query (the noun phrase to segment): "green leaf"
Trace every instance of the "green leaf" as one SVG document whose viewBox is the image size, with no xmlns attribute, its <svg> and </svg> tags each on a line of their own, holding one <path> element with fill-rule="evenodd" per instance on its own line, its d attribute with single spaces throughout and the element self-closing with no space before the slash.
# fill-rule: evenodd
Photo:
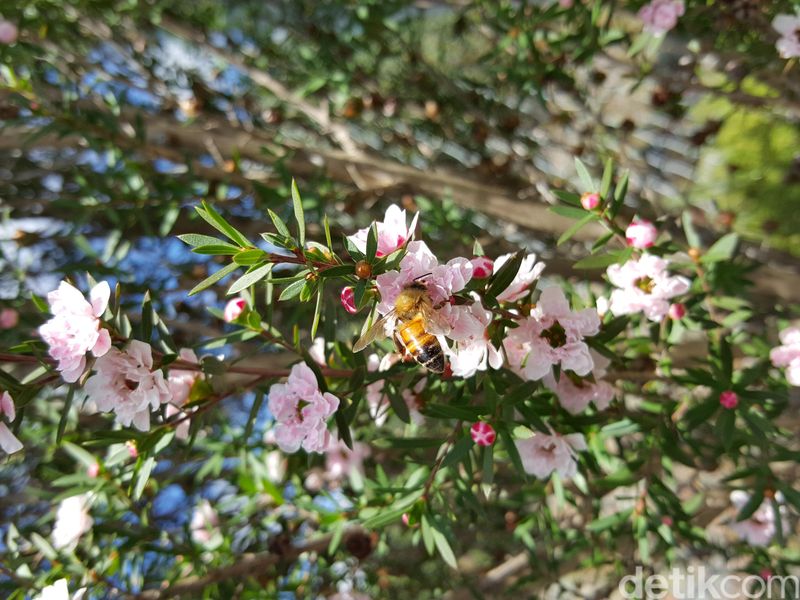
<svg viewBox="0 0 800 600">
<path fill-rule="evenodd" d="M 613 160 L 610 158 L 606 161 L 605 165 L 600 188 L 599 193 L 601 199 L 606 200 L 609 192 L 613 174 Z"/>
<path fill-rule="evenodd" d="M 424 545 L 428 555 L 432 555 L 435 549 L 435 545 L 433 535 L 433 529 L 430 523 L 430 521 L 426 514 L 421 515 L 421 533 Z"/>
<path fill-rule="evenodd" d="M 561 235 L 557 241 L 557 245 L 560 245 L 572 238 L 579 230 L 589 223 L 599 219 L 598 215 L 594 213 L 587 213 L 584 217 L 574 224 Z"/>
<path fill-rule="evenodd" d="M 740 522 L 750 518 L 761 505 L 764 499 L 764 492 L 763 487 L 759 487 L 754 489 L 747 502 L 742 508 L 736 518 L 737 522 Z"/>
<path fill-rule="evenodd" d="M 282 219 L 272 210 L 268 208 L 268 213 L 275 227 L 278 234 L 284 238 L 291 239 L 292 237 L 290 232 L 288 228 Z"/>
<path fill-rule="evenodd" d="M 231 286 L 225 295 L 231 295 L 239 292 L 256 283 L 269 275 L 273 265 L 269 263 L 248 272 L 235 282 Z"/>
<path fill-rule="evenodd" d="M 580 159 L 576 157 L 575 160 L 575 165 L 577 173 L 581 181 L 584 191 L 592 192 L 597 190 L 594 182 L 591 176 L 585 166 Z"/>
<path fill-rule="evenodd" d="M 440 555 L 443 559 L 451 568 L 456 569 L 458 568 L 456 558 L 448 541 L 443 532 L 439 529 L 437 525 L 433 525 L 432 534 L 434 543 Z"/>
<path fill-rule="evenodd" d="M 142 340 L 149 343 L 152 337 L 152 333 L 154 317 L 154 313 L 150 293 L 148 289 L 144 294 L 141 311 L 141 320 L 140 335 Z"/>
<path fill-rule="evenodd" d="M 199 246 L 192 249 L 192 252 L 203 255 L 235 255 L 242 250 L 238 247 L 223 243 L 219 243 L 215 244 L 211 244 Z"/>
<path fill-rule="evenodd" d="M 66 441 L 62 443 L 62 447 L 77 461 L 87 468 L 97 463 L 96 458 L 91 454 L 79 446 L 70 442 Z"/>
<path fill-rule="evenodd" d="M 305 220 L 301 197 L 295 180 L 292 178 L 291 191 L 295 217 L 298 227 L 298 234 L 300 246 L 304 246 L 305 242 Z"/>
<path fill-rule="evenodd" d="M 719 440 L 721 440 L 725 449 L 728 450 L 732 447 L 736 416 L 734 411 L 725 409 L 718 416 L 716 423 L 716 433 Z"/>
<path fill-rule="evenodd" d="M 233 260 L 236 264 L 248 266 L 257 264 L 263 260 L 266 254 L 263 250 L 257 249 L 251 249 L 238 252 L 234 257 Z"/>
<path fill-rule="evenodd" d="M 339 277 L 343 277 L 349 275 L 354 275 L 354 264 L 347 264 L 345 265 L 338 265 L 331 267 L 321 269 L 318 271 L 320 278 Z"/>
<path fill-rule="evenodd" d="M 322 310 L 323 292 L 323 286 L 319 284 L 317 291 L 317 295 L 315 309 L 310 335 L 312 340 L 316 337 L 317 332 L 320 320 Z"/>
<path fill-rule="evenodd" d="M 75 387 L 71 385 L 68 390 L 60 418 L 57 431 L 56 442 L 61 443 L 70 411 L 73 402 Z"/>
<path fill-rule="evenodd" d="M 330 251 L 333 252 L 332 241 L 329 221 L 326 213 L 323 217 L 323 225 L 325 236 L 327 246 Z"/>
<path fill-rule="evenodd" d="M 717 240 L 701 257 L 699 262 L 706 263 L 711 263 L 729 260 L 734 254 L 738 241 L 738 235 L 734 233 L 730 233 Z"/>
<path fill-rule="evenodd" d="M 132 496 L 133 500 L 138 500 L 140 499 L 146 485 L 156 461 L 154 457 L 150 456 L 144 460 L 136 475 L 136 481 Z"/>
<path fill-rule="evenodd" d="M 465 435 L 460 438 L 453 446 L 442 462 L 442 468 L 454 466 L 462 461 L 468 454 L 474 443 L 469 435 Z"/>
<path fill-rule="evenodd" d="M 549 211 L 562 216 L 573 219 L 582 219 L 587 215 L 587 211 L 584 209 L 571 206 L 556 205 L 549 207 Z"/>
<path fill-rule="evenodd" d="M 519 270 L 524 257 L 524 250 L 519 250 L 507 260 L 491 278 L 489 284 L 486 294 L 488 299 L 493 300 L 506 289 L 511 284 Z"/>
<path fill-rule="evenodd" d="M 209 245 L 220 245 L 229 246 L 238 250 L 239 248 L 231 245 L 224 241 L 214 237 L 200 234 L 183 234 L 176 236 L 183 242 L 193 247 L 199 247 Z"/>
<path fill-rule="evenodd" d="M 370 263 L 374 263 L 377 251 L 378 241 L 377 223 L 373 222 L 369 228 L 366 247 L 366 258 Z"/>
<path fill-rule="evenodd" d="M 689 209 L 682 212 L 682 224 L 687 241 L 690 247 L 700 248 L 702 243 L 698 234 L 693 224 L 693 220 Z"/>
<path fill-rule="evenodd" d="M 283 301 L 291 299 L 299 295 L 303 289 L 305 285 L 306 281 L 305 279 L 300 279 L 285 287 L 279 296 L 278 300 Z"/>
<path fill-rule="evenodd" d="M 609 217 L 614 218 L 617 214 L 624 201 L 627 192 L 629 180 L 629 171 L 625 170 L 621 178 L 616 184 L 614 192 L 614 199 L 609 211 Z"/>
<path fill-rule="evenodd" d="M 201 217 L 221 233 L 222 233 L 236 244 L 243 248 L 252 246 L 245 236 L 231 225 L 213 208 L 207 202 L 203 201 L 202 207 L 194 207 Z"/>
<path fill-rule="evenodd" d="M 592 532 L 597 533 L 619 525 L 628 521 L 632 513 L 632 509 L 628 509 L 621 512 L 601 518 L 595 520 L 587 525 L 587 529 Z"/>
<path fill-rule="evenodd" d="M 259 411 L 263 403 L 264 397 L 264 391 L 258 390 L 255 395 L 255 397 L 250 411 L 242 440 L 242 444 L 246 444 L 250 437 Z"/>
<path fill-rule="evenodd" d="M 578 194 L 562 190 L 553 190 L 554 195 L 561 200 L 566 203 L 578 207 L 582 208 L 580 197 Z"/>
<path fill-rule="evenodd" d="M 234 262 L 222 268 L 191 289 L 188 295 L 191 296 L 196 294 L 208 288 L 216 283 L 237 269 L 239 268 Z"/>
<path fill-rule="evenodd" d="M 589 256 L 577 261 L 572 268 L 581 269 L 589 269 L 604 268 L 613 264 L 624 263 L 632 256 L 633 248 L 625 248 L 623 250 Z"/>
</svg>

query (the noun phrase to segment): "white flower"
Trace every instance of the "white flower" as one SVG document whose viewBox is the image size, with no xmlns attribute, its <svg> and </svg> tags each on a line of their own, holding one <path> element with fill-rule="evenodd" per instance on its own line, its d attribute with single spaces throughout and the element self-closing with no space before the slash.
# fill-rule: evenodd
<svg viewBox="0 0 800 600">
<path fill-rule="evenodd" d="M 577 472 L 577 451 L 585 451 L 587 446 L 583 435 L 578 433 L 565 435 L 549 435 L 537 432 L 533 437 L 516 441 L 516 445 L 526 472 L 542 479 L 547 478 L 553 471 L 557 471 L 561 477 L 567 479 L 573 477 Z"/>
<path fill-rule="evenodd" d="M 94 401 L 100 411 L 114 411 L 118 422 L 127 427 L 133 424 L 138 430 L 147 431 L 150 425 L 150 412 L 170 400 L 170 393 L 162 372 L 152 370 L 153 363 L 150 345 L 134 339 L 125 351 L 112 348 L 94 364 L 97 372 L 86 383 L 85 388 L 90 400 Z"/>
<path fill-rule="evenodd" d="M 580 377 L 569 371 L 563 371 L 557 383 L 552 373 L 545 376 L 543 383 L 551 390 L 557 394 L 561 406 L 571 414 L 577 414 L 586 409 L 592 401 L 599 411 L 607 408 L 614 395 L 614 388 L 607 382 L 601 379 L 605 374 L 610 361 L 606 358 L 592 350 L 591 352 L 594 365 L 594 369 L 588 376 Z"/>
<path fill-rule="evenodd" d="M 765 500 L 748 519 L 738 522 L 734 522 L 731 526 L 736 533 L 751 546 L 765 546 L 769 544 L 777 531 L 775 512 L 770 500 Z M 741 510 L 750 499 L 750 495 L 741 490 L 735 490 L 730 495 L 731 502 L 737 510 Z M 779 505 L 784 536 L 789 532 L 788 527 L 786 509 L 782 504 L 783 496 L 779 493 L 775 498 Z"/>
<path fill-rule="evenodd" d="M 499 349 L 493 346 L 488 338 L 487 329 L 492 320 L 492 312 L 485 309 L 477 298 L 471 305 L 446 305 L 441 309 L 440 313 L 450 326 L 449 337 L 455 341 L 454 346 L 445 348 L 453 375 L 466 378 L 471 377 L 479 370 L 484 371 L 490 366 L 496 369 L 502 367 L 503 357 Z"/>
<path fill-rule="evenodd" d="M 413 234 L 418 218 L 418 213 L 413 216 L 411 226 L 406 226 L 406 211 L 393 204 L 388 207 L 383 221 L 377 221 L 377 257 L 382 257 L 390 254 L 402 246 Z M 356 246 L 360 252 L 365 254 L 370 228 L 363 228 L 347 238 Z"/>
<path fill-rule="evenodd" d="M 55 525 L 51 535 L 53 546 L 57 549 L 73 549 L 77 544 L 81 536 L 92 528 L 93 520 L 89 513 L 90 494 L 83 494 L 64 499 L 60 503 L 57 510 Z"/>
<path fill-rule="evenodd" d="M 212 543 L 220 537 L 218 528 L 219 522 L 218 514 L 207 500 L 203 499 L 199 504 L 194 507 L 190 527 L 191 535 L 192 539 L 195 543 L 207 546 L 212 546 L 216 544 Z"/>
<path fill-rule="evenodd" d="M 42 589 L 41 593 L 33 598 L 33 600 L 81 600 L 84 596 L 87 588 L 81 588 L 75 592 L 72 596 L 70 596 L 66 579 L 61 579 Z"/>
<path fill-rule="evenodd" d="M 689 280 L 681 276 L 673 276 L 667 271 L 668 261 L 657 256 L 646 254 L 637 259 L 632 259 L 621 265 L 611 265 L 607 270 L 607 276 L 610 282 L 618 288 L 612 292 L 610 300 L 610 311 L 616 316 L 643 312 L 649 320 L 660 321 L 668 314 L 671 303 L 670 299 L 687 292 L 690 286 Z"/>
<path fill-rule="evenodd" d="M 776 16 L 772 23 L 773 27 L 781 36 L 776 43 L 776 48 L 782 58 L 787 58 L 800 57 L 800 15 L 781 14 Z"/>
<path fill-rule="evenodd" d="M 524 297 L 535 280 L 538 279 L 545 267 L 545 263 L 540 262 L 536 262 L 536 254 L 530 253 L 522 261 L 518 271 L 510 285 L 497 296 L 497 300 L 507 302 L 514 302 Z M 497 273 L 502 266 L 514 255 L 512 254 L 507 254 L 497 258 L 494 262 L 493 272 Z"/>
</svg>

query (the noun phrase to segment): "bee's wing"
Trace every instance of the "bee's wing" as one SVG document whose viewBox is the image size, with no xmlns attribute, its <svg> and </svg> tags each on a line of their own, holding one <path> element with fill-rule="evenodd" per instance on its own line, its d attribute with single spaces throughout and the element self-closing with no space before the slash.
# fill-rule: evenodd
<svg viewBox="0 0 800 600">
<path fill-rule="evenodd" d="M 394 317 L 395 313 L 394 309 L 393 309 L 376 322 L 358 339 L 353 348 L 353 352 L 359 352 L 379 337 L 385 336 L 385 325 L 390 318 Z"/>
<path fill-rule="evenodd" d="M 427 332 L 437 336 L 450 334 L 451 327 L 448 321 L 442 316 L 440 311 L 436 310 L 430 303 L 420 305 L 419 310 L 423 317 L 426 327 L 425 326 Z"/>
</svg>

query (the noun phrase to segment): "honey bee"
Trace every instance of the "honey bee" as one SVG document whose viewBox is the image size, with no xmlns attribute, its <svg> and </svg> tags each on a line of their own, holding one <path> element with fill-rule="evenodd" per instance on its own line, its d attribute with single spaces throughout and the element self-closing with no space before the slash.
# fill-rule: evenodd
<svg viewBox="0 0 800 600">
<path fill-rule="evenodd" d="M 435 334 L 444 332 L 426 287 L 418 278 L 404 288 L 398 296 L 392 309 L 374 324 L 370 328 L 354 345 L 353 352 L 359 352 L 376 339 L 386 334 L 386 325 L 394 319 L 393 339 L 398 350 L 402 354 L 407 353 L 418 363 L 430 371 L 441 374 L 445 368 L 444 352 Z"/>
</svg>

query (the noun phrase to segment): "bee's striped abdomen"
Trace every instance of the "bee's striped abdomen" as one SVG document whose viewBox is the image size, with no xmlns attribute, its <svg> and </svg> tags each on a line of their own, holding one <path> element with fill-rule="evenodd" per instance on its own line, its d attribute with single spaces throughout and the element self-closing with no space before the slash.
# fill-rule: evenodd
<svg viewBox="0 0 800 600">
<path fill-rule="evenodd" d="M 404 323 L 397 328 L 397 337 L 408 352 L 417 362 L 429 370 L 441 374 L 444 370 L 444 353 L 437 338 L 425 330 L 423 320 L 420 316 Z"/>
</svg>

